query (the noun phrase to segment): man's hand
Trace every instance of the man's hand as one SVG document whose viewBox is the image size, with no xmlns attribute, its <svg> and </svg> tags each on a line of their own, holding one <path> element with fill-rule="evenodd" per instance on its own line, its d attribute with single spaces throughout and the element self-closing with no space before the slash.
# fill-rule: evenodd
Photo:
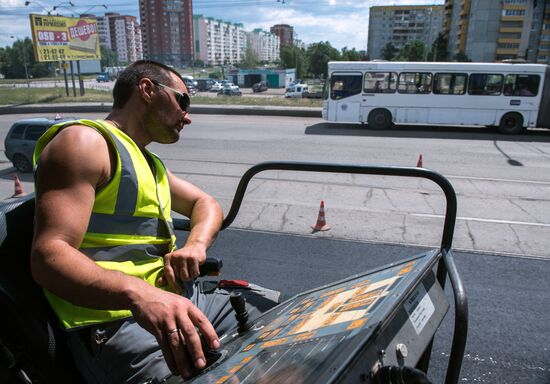
<svg viewBox="0 0 550 384">
<path fill-rule="evenodd" d="M 213 327 L 204 314 L 187 299 L 181 296 L 154 288 L 155 293 L 144 295 L 133 305 L 132 312 L 138 324 L 154 335 L 164 355 L 166 362 L 172 373 L 180 375 L 184 378 L 190 378 L 193 366 L 200 369 L 205 367 L 206 361 L 198 332 L 202 334 L 206 342 L 211 348 L 218 349 L 220 345 L 217 335 Z"/>
<path fill-rule="evenodd" d="M 179 293 L 181 290 L 177 280 L 185 281 L 189 281 L 199 276 L 199 266 L 205 263 L 206 257 L 206 247 L 199 245 L 192 245 L 186 244 L 185 246 L 173 252 L 169 253 L 164 256 L 165 272 L 165 278 L 172 289 Z"/>
</svg>

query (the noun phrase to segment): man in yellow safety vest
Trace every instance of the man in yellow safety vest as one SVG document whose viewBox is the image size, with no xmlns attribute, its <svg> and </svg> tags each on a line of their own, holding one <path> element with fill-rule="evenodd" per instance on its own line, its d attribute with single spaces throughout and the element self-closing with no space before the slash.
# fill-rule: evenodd
<svg viewBox="0 0 550 384">
<path fill-rule="evenodd" d="M 211 348 L 219 348 L 218 335 L 235 326 L 234 316 L 229 316 L 228 291 L 220 287 L 205 293 L 193 280 L 220 228 L 223 216 L 221 208 L 213 198 L 195 186 L 174 176 L 157 156 L 145 148 L 152 142 L 167 144 L 177 141 L 184 126 L 191 123 L 188 110 L 190 100 L 184 83 L 178 73 L 169 67 L 150 61 L 138 61 L 120 73 L 113 91 L 113 110 L 105 120 L 79 120 L 54 126 L 38 141 L 35 152 L 36 199 L 35 230 L 31 260 L 33 277 L 43 287 L 48 300 L 68 334 L 69 344 L 82 375 L 89 383 L 139 383 L 151 379 L 160 380 L 171 372 L 188 378 L 194 368 L 204 368 L 206 360 L 200 339 L 200 334 Z M 279 293 L 251 285 L 247 291 L 250 315 L 257 315 L 277 303 Z M 183 247 L 177 248 L 170 214 L 172 210 L 188 216 L 192 229 Z M 255 304 L 254 296 L 261 298 L 261 304 Z"/>
</svg>

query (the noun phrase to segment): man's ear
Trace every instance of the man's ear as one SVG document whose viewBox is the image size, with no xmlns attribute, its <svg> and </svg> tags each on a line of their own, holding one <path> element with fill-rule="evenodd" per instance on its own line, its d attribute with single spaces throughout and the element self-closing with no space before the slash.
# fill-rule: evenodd
<svg viewBox="0 0 550 384">
<path fill-rule="evenodd" d="M 150 79 L 144 78 L 139 81 L 139 82 L 137 86 L 138 90 L 138 93 L 143 100 L 148 104 L 150 103 L 153 95 L 154 95 L 155 91 L 155 87 L 153 83 Z"/>
</svg>

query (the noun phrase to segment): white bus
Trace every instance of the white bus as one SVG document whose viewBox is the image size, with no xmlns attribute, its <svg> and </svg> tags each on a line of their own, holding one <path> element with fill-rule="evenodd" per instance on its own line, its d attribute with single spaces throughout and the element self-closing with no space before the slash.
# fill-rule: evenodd
<svg viewBox="0 0 550 384">
<path fill-rule="evenodd" d="M 513 134 L 520 133 L 527 127 L 541 127 L 550 128 L 550 73 L 547 65 L 533 64 L 420 62 L 328 62 L 328 80 L 325 86 L 322 117 L 330 122 L 367 123 L 371 129 L 388 129 L 395 123 L 497 126 L 500 132 Z"/>
</svg>

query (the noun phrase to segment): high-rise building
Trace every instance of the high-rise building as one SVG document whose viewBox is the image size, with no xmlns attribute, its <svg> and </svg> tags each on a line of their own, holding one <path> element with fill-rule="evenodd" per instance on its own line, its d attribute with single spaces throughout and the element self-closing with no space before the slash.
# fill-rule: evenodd
<svg viewBox="0 0 550 384">
<path fill-rule="evenodd" d="M 292 26 L 285 24 L 278 24 L 271 27 L 270 30 L 271 33 L 277 35 L 279 38 L 280 43 L 280 47 L 286 46 L 287 47 L 292 47 L 294 42 L 294 31 Z"/>
<path fill-rule="evenodd" d="M 256 29 L 251 32 L 248 32 L 248 46 L 257 54 L 260 61 L 274 62 L 280 59 L 280 44 L 278 36 L 269 32 L 264 31 L 260 29 Z"/>
<path fill-rule="evenodd" d="M 445 0 L 445 18 L 444 29 L 448 36 L 450 56 L 453 57 L 462 51 L 470 60 L 480 62 L 491 62 L 509 59 L 521 59 L 531 62 L 548 63 L 550 54 L 550 6 L 546 0 Z"/>
<path fill-rule="evenodd" d="M 233 23 L 208 17 L 207 19 L 201 15 L 194 15 L 195 48 L 196 59 L 200 60 L 209 65 L 213 65 L 234 64 L 238 63 L 243 59 L 247 45 L 246 33 L 242 23 Z"/>
<path fill-rule="evenodd" d="M 382 52 L 385 46 L 390 43 L 396 48 L 400 49 L 406 44 L 415 40 L 423 42 L 429 49 L 442 30 L 443 24 L 443 5 L 412 5 L 410 6 L 376 6 L 370 7 L 368 39 L 368 54 L 371 59 L 382 59 Z"/>
<path fill-rule="evenodd" d="M 170 65 L 192 65 L 195 59 L 194 50 L 194 38 L 193 23 L 192 0 L 139 0 L 143 46 L 143 53 L 145 58 L 158 61 Z"/>
<path fill-rule="evenodd" d="M 105 16 L 97 16 L 100 44 L 109 48 L 117 53 L 118 60 L 123 63 L 130 63 L 143 58 L 142 49 L 141 29 L 137 21 L 136 17 L 128 15 L 121 15 L 118 13 L 105 13 Z"/>
</svg>

